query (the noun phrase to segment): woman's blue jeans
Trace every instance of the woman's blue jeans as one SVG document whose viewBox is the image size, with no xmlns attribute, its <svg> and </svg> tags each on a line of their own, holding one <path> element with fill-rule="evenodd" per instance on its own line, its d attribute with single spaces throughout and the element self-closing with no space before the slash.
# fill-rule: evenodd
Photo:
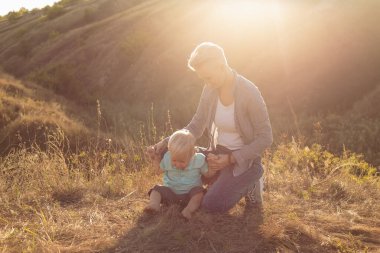
<svg viewBox="0 0 380 253">
<path fill-rule="evenodd" d="M 245 196 L 250 188 L 257 184 L 256 187 L 261 201 L 261 193 L 259 184 L 259 180 L 263 174 L 263 168 L 261 163 L 256 163 L 244 173 L 236 177 L 233 175 L 232 168 L 228 167 L 223 169 L 220 174 L 216 181 L 209 187 L 203 199 L 201 207 L 205 210 L 211 212 L 217 212 L 221 213 L 226 212 L 238 203 L 241 198 Z"/>
</svg>

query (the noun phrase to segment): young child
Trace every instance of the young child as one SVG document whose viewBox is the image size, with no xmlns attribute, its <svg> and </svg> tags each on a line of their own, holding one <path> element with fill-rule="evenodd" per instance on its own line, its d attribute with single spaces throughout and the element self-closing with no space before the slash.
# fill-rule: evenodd
<svg viewBox="0 0 380 253">
<path fill-rule="evenodd" d="M 149 192 L 150 199 L 149 203 L 145 208 L 146 211 L 160 211 L 160 203 L 167 204 L 172 204 L 176 203 L 185 206 L 181 213 L 185 218 L 190 219 L 192 215 L 200 206 L 204 193 L 204 189 L 202 186 L 201 176 L 211 177 L 214 173 L 209 170 L 206 162 L 206 158 L 203 154 L 195 152 L 195 138 L 188 130 L 179 130 L 172 134 L 169 139 L 168 145 L 168 149 L 161 161 L 155 161 L 155 167 L 164 172 L 163 179 L 163 186 L 159 185 L 155 185 Z"/>
</svg>

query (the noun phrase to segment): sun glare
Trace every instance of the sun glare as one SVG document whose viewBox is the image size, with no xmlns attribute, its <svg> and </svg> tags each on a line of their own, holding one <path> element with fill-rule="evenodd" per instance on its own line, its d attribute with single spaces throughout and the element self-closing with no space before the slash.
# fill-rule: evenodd
<svg viewBox="0 0 380 253">
<path fill-rule="evenodd" d="M 217 10 L 218 14 L 223 18 L 227 18 L 238 21 L 247 18 L 251 18 L 255 16 L 261 18 L 273 18 L 277 16 L 281 15 L 281 6 L 279 3 L 270 1 L 262 1 L 258 2 L 254 1 L 227 1 L 221 2 Z"/>
</svg>

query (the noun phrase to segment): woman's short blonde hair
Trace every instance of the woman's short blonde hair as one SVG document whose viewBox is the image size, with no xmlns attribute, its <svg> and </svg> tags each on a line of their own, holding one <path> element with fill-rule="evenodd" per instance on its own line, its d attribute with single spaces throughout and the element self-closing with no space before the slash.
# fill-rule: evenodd
<svg viewBox="0 0 380 253">
<path fill-rule="evenodd" d="M 182 129 L 184 130 L 179 130 L 175 132 L 170 136 L 168 144 L 168 149 L 171 153 L 172 157 L 178 157 L 186 159 L 189 159 L 194 155 L 195 151 L 195 138 L 188 130 Z"/>
<path fill-rule="evenodd" d="M 189 59 L 188 60 L 188 66 L 191 70 L 196 71 L 196 70 L 200 65 L 204 63 L 213 61 L 213 62 L 222 64 L 226 66 L 228 66 L 227 60 L 225 56 L 223 48 L 216 44 L 211 42 L 203 42 L 196 47 L 191 54 Z"/>
</svg>

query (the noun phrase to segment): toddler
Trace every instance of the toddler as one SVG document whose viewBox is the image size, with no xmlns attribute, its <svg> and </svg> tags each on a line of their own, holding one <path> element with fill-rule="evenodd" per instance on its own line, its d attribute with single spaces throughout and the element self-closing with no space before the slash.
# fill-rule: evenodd
<svg viewBox="0 0 380 253">
<path fill-rule="evenodd" d="M 195 152 L 195 138 L 188 130 L 179 130 L 171 135 L 168 144 L 168 150 L 164 155 L 161 161 L 155 161 L 155 167 L 164 173 L 163 178 L 163 185 L 155 185 L 148 193 L 150 198 L 149 203 L 145 208 L 146 211 L 160 211 L 160 203 L 167 204 L 179 204 L 186 207 L 181 212 L 185 218 L 190 219 L 192 215 L 200 206 L 204 194 L 204 190 L 202 183 L 201 176 L 210 177 L 214 174 L 208 168 L 205 155 Z"/>
</svg>

